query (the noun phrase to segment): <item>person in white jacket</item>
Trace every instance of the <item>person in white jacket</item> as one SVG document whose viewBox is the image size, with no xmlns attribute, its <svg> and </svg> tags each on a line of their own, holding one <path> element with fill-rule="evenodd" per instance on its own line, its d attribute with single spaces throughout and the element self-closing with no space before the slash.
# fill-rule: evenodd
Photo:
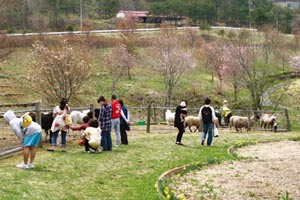
<svg viewBox="0 0 300 200">
<path fill-rule="evenodd" d="M 26 114 L 20 118 L 17 118 L 13 111 L 9 109 L 3 116 L 5 119 L 10 125 L 13 131 L 18 137 L 23 147 L 23 161 L 25 161 L 21 164 L 16 165 L 18 168 L 25 169 L 33 168 L 37 149 L 37 146 L 41 138 L 41 135 L 42 131 L 41 126 L 37 123 L 32 121 L 32 119 L 30 115 Z"/>
<path fill-rule="evenodd" d="M 88 125 L 89 125 L 84 131 L 81 137 L 85 139 L 85 153 L 89 153 L 90 152 L 89 150 L 90 148 L 94 150 L 96 154 L 97 153 L 98 153 L 100 148 L 101 138 L 101 130 L 98 123 L 97 119 L 90 119 Z"/>
</svg>

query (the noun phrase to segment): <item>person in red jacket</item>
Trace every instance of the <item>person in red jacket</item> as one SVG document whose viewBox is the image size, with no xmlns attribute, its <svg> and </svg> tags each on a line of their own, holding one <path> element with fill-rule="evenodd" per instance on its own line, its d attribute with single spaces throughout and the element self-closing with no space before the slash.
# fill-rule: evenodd
<svg viewBox="0 0 300 200">
<path fill-rule="evenodd" d="M 115 146 L 119 146 L 121 141 L 120 130 L 120 124 L 121 110 L 121 106 L 117 99 L 117 96 L 114 94 L 112 94 L 111 99 L 111 104 L 112 110 L 111 117 L 112 129 L 114 129 L 116 134 L 116 141 Z"/>
</svg>

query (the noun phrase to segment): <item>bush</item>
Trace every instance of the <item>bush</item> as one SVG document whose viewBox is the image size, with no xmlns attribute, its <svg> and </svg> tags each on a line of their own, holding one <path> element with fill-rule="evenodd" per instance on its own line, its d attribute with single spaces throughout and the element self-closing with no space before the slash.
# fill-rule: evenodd
<svg viewBox="0 0 300 200">
<path fill-rule="evenodd" d="M 75 31 L 73 30 L 75 29 L 73 24 L 69 24 L 66 29 L 67 31 L 71 32 Z"/>
<path fill-rule="evenodd" d="M 8 27 L 7 32 L 9 34 L 10 34 L 14 33 L 14 29 L 12 27 Z"/>
</svg>

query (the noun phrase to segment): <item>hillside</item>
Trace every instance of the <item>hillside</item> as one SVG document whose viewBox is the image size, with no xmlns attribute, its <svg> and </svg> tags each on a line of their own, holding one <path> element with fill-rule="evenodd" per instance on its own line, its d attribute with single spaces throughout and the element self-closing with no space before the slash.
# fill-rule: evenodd
<svg viewBox="0 0 300 200">
<path fill-rule="evenodd" d="M 181 78 L 179 83 L 174 90 L 174 98 L 172 99 L 171 106 L 176 106 L 181 99 L 187 99 L 190 107 L 199 107 L 206 96 L 210 96 L 213 100 L 213 104 L 217 107 L 221 106 L 223 99 L 227 99 L 231 104 L 233 108 L 248 108 L 251 104 L 249 97 L 249 92 L 243 88 L 238 89 L 238 101 L 233 105 L 233 85 L 225 81 L 222 86 L 223 90 L 222 94 L 218 89 L 219 81 L 215 74 L 213 82 L 209 68 L 205 67 L 199 57 L 196 67 L 192 70 L 185 72 Z M 115 93 L 121 98 L 130 106 L 146 106 L 150 104 L 158 106 L 163 106 L 164 90 L 163 77 L 149 66 L 149 57 L 146 55 L 144 47 L 138 47 L 138 58 L 131 72 L 132 77 L 129 81 L 128 77 L 123 77 L 118 84 Z M 8 57 L 0 62 L 1 87 L 0 88 L 1 96 L 0 103 L 7 103 L 41 101 L 43 106 L 47 107 L 51 107 L 58 102 L 46 102 L 38 96 L 30 87 L 28 80 L 28 72 L 31 67 L 33 58 L 31 56 L 29 47 L 15 48 L 13 53 Z M 94 54 L 94 60 L 92 69 L 93 75 L 87 84 L 83 85 L 82 91 L 70 102 L 74 107 L 87 106 L 91 104 L 96 104 L 96 100 L 99 95 L 103 95 L 109 98 L 111 91 L 111 78 L 107 69 L 103 62 L 104 57 L 111 49 L 107 47 L 92 47 Z M 276 74 L 278 70 L 278 66 L 274 65 L 272 70 L 274 75 L 271 87 L 275 84 L 279 84 L 291 80 L 285 78 L 282 80 L 276 79 Z M 211 32 L 210 35 L 202 34 L 196 37 L 200 41 L 214 38 L 218 34 Z M 295 104 L 294 100 L 289 100 L 279 103 L 283 106 L 292 108 Z M 101 40 L 102 44 L 107 44 L 117 35 L 107 35 L 107 43 L 104 36 Z M 148 33 L 139 36 L 150 39 L 157 36 L 157 33 Z M 292 89 L 284 91 L 288 94 L 283 98 L 287 98 L 296 91 Z M 269 94 L 271 102 L 277 98 Z M 60 38 L 60 36 L 52 38 L 53 41 Z M 199 56 L 198 51 L 194 55 Z M 71 39 L 77 39 L 72 36 Z M 276 94 L 275 90 L 272 94 Z"/>
</svg>

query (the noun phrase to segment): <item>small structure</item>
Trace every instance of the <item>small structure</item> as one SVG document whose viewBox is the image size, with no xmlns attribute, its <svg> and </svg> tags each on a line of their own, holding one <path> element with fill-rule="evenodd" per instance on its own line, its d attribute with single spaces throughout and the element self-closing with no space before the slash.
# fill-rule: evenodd
<svg viewBox="0 0 300 200">
<path fill-rule="evenodd" d="M 128 17 L 140 19 L 138 20 L 142 23 L 146 23 L 149 16 L 148 17 L 149 12 L 147 11 L 133 11 L 121 10 L 117 13 L 116 17 L 119 18 L 123 18 Z"/>
<path fill-rule="evenodd" d="M 272 2 L 276 5 L 285 7 L 289 9 L 299 9 L 300 7 L 300 2 L 298 1 L 274 1 L 276 2 Z"/>
<path fill-rule="evenodd" d="M 153 15 L 148 13 L 150 12 L 146 11 L 135 11 L 121 10 L 117 13 L 116 18 L 123 18 L 128 17 L 137 18 L 140 23 L 154 23 L 158 24 L 163 23 L 180 25 L 184 24 L 184 20 L 185 20 L 188 18 L 184 16 L 179 16 L 163 15 L 159 14 Z"/>
</svg>

